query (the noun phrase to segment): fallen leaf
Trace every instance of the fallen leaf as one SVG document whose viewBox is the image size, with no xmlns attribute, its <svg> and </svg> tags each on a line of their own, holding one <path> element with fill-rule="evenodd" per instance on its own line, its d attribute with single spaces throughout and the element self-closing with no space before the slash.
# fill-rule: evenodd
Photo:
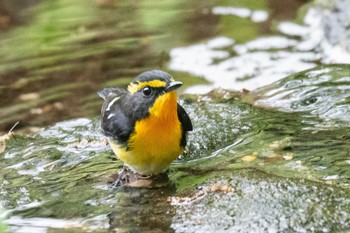
<svg viewBox="0 0 350 233">
<path fill-rule="evenodd" d="M 252 162 L 256 160 L 257 158 L 257 156 L 253 155 L 248 155 L 243 157 L 240 159 L 244 162 Z"/>
</svg>

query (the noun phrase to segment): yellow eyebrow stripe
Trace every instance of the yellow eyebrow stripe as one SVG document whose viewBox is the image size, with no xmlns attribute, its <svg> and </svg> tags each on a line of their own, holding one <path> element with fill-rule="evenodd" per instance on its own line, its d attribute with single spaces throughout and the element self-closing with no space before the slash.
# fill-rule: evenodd
<svg viewBox="0 0 350 233">
<path fill-rule="evenodd" d="M 165 81 L 157 80 L 153 80 L 149 81 L 136 83 L 133 83 L 129 84 L 128 89 L 128 91 L 132 94 L 133 94 L 142 89 L 143 87 L 148 86 L 155 88 L 164 87 L 166 86 L 166 82 Z"/>
</svg>

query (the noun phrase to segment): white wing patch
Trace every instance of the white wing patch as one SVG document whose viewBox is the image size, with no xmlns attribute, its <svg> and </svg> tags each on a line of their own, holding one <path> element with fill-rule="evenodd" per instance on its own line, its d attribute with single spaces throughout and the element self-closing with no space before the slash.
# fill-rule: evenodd
<svg viewBox="0 0 350 233">
<path fill-rule="evenodd" d="M 106 109 L 106 111 L 110 111 L 110 109 L 112 106 L 120 97 L 117 97 L 113 99 L 108 105 Z"/>
<path fill-rule="evenodd" d="M 109 115 L 108 115 L 107 119 L 109 119 L 115 116 L 115 114 L 113 113 Z"/>
</svg>

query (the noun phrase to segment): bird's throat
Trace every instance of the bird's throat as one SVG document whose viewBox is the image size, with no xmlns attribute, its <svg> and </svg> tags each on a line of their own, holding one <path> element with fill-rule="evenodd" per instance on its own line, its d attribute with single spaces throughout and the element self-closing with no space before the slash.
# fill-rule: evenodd
<svg viewBox="0 0 350 233">
<path fill-rule="evenodd" d="M 158 97 L 151 108 L 149 109 L 149 113 L 150 117 L 154 117 L 159 118 L 157 119 L 161 121 L 165 120 L 167 121 L 169 120 L 173 120 L 177 119 L 177 97 L 176 92 L 172 91 L 173 92 L 166 93 Z"/>
</svg>

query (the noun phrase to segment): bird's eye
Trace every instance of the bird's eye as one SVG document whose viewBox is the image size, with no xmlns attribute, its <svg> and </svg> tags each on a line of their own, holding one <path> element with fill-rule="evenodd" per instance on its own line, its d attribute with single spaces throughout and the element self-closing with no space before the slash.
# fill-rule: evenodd
<svg viewBox="0 0 350 233">
<path fill-rule="evenodd" d="M 145 97 L 149 97 L 152 93 L 152 89 L 148 86 L 147 86 L 143 88 L 142 91 L 142 92 Z"/>
</svg>

